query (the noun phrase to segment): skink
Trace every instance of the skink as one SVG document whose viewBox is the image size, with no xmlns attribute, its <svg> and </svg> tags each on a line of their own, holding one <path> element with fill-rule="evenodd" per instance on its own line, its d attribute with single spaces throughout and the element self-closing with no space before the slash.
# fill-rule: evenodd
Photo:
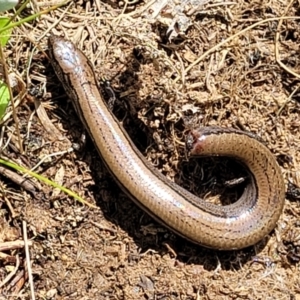
<svg viewBox="0 0 300 300">
<path fill-rule="evenodd" d="M 52 65 L 67 94 L 72 100 L 76 111 L 89 134 L 106 166 L 125 193 L 138 205 L 155 219 L 179 235 L 193 242 L 209 248 L 224 250 L 240 249 L 255 244 L 273 230 L 282 212 L 285 198 L 285 186 L 283 176 L 275 158 L 265 145 L 259 142 L 250 135 L 238 130 L 213 127 L 206 127 L 196 130 L 192 130 L 188 133 L 186 145 L 191 155 L 196 156 L 202 155 L 209 156 L 227 156 L 235 158 L 248 169 L 250 181 L 240 199 L 234 203 L 226 206 L 217 206 L 197 197 L 165 177 L 151 165 L 138 150 L 120 124 L 110 111 L 98 90 L 94 72 L 90 62 L 84 54 L 71 42 L 63 38 L 52 35 L 49 39 L 49 51 Z"/>
</svg>

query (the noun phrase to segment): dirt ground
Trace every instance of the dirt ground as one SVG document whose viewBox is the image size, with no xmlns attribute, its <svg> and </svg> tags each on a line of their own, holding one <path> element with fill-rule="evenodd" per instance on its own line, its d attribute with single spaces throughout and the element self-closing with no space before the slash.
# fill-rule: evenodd
<svg viewBox="0 0 300 300">
<path fill-rule="evenodd" d="M 300 32 L 300 10 L 298 1 L 273 0 L 267 1 L 211 1 L 202 6 L 197 1 L 148 1 L 82 1 L 70 1 L 65 5 L 15 29 L 9 45 L 4 49 L 8 70 L 24 82 L 26 94 L 17 110 L 17 125 L 11 116 L 1 131 L 1 155 L 70 189 L 98 208 L 92 208 L 80 203 L 64 193 L 34 179 L 26 186 L 12 182 L 10 175 L 0 168 L 1 217 L 0 251 L 0 299 L 33 299 L 33 290 L 36 299 L 157 299 L 161 300 L 178 299 L 300 299 L 300 206 L 297 200 L 286 200 L 284 211 L 274 231 L 259 244 L 242 250 L 225 252 L 210 250 L 190 243 L 166 229 L 137 207 L 119 188 L 99 158 L 91 139 L 81 140 L 85 131 L 52 68 L 47 55 L 47 38 L 51 33 L 64 36 L 76 43 L 90 59 L 100 83 L 103 78 L 110 81 L 118 99 L 113 110 L 142 153 L 166 176 L 198 195 L 218 201 L 221 195 L 238 198 L 242 186 L 224 192 L 224 181 L 245 176 L 236 163 L 229 160 L 208 158 L 186 162 L 184 142 L 186 130 L 194 126 L 216 125 L 247 130 L 261 137 L 277 159 L 284 175 L 286 184 L 293 183 L 300 187 L 300 92 L 300 59 L 299 54 Z M 43 2 L 32 1 L 22 13 L 22 18 L 47 8 Z M 20 149 L 17 128 L 19 128 L 23 154 Z M 29 248 L 29 256 L 24 249 L 24 239 Z M 31 261 L 31 269 L 27 268 L 26 257 Z M 20 87 L 15 90 L 16 96 L 22 92 Z"/>
</svg>

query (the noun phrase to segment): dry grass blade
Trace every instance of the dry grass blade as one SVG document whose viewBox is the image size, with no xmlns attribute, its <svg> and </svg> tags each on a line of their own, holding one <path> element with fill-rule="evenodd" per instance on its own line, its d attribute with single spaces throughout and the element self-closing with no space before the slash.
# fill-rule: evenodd
<svg viewBox="0 0 300 300">
<path fill-rule="evenodd" d="M 30 296 L 32 300 L 35 300 L 35 296 L 33 280 L 31 265 L 30 255 L 29 250 L 29 243 L 27 235 L 27 225 L 25 221 L 22 222 L 23 231 L 23 235 L 25 246 L 26 259 L 26 263 L 28 275 L 29 280 L 30 290 L 31 291 Z"/>
</svg>

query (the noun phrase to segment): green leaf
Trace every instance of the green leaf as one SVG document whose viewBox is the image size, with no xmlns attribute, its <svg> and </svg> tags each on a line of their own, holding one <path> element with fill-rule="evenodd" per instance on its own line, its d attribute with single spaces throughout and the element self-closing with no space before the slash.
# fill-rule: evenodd
<svg viewBox="0 0 300 300">
<path fill-rule="evenodd" d="M 3 48 L 5 46 L 7 42 L 10 37 L 12 30 L 12 28 L 11 28 L 8 30 L 3 31 L 0 35 L 0 43 Z M 9 24 L 10 20 L 9 18 L 5 17 L 0 17 L 0 29 L 5 29 L 5 26 Z M 0 4 L 1 2 L 1 0 L 0 0 Z"/>
<path fill-rule="evenodd" d="M 14 7 L 18 4 L 18 1 L 16 0 L 0 0 L 0 11 L 3 11 L 8 10 Z"/>
<path fill-rule="evenodd" d="M 89 207 L 98 208 L 95 205 L 88 202 L 79 196 L 75 193 L 62 186 L 59 185 L 55 182 L 54 182 L 43 176 L 26 169 L 25 168 L 14 163 L 0 158 L 0 164 L 2 164 L 9 167 L 19 171 L 25 174 L 30 174 L 28 175 L 32 176 L 40 181 L 45 183 L 51 186 L 59 189 L 69 195 L 73 197 L 78 201 L 85 205 L 88 205 Z"/>
<path fill-rule="evenodd" d="M 0 81 L 0 120 L 2 119 L 6 111 L 8 105 L 10 101 L 10 97 L 8 88 L 6 84 Z"/>
</svg>

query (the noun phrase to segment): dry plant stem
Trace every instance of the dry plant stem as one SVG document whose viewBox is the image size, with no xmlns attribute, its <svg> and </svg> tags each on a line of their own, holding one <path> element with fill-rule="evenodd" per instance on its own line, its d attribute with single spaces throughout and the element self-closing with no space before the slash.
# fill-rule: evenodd
<svg viewBox="0 0 300 300">
<path fill-rule="evenodd" d="M 15 104 L 12 92 L 8 75 L 8 72 L 6 62 L 4 56 L 3 50 L 1 44 L 0 46 L 0 52 L 3 68 L 5 79 L 7 85 L 9 90 L 10 98 L 12 105 L 13 117 L 16 127 L 17 137 L 18 137 L 20 153 L 23 154 L 23 146 L 21 140 L 20 132 L 18 124 L 19 124 L 15 108 Z"/>
<path fill-rule="evenodd" d="M 1 174 L 8 178 L 12 181 L 21 186 L 26 190 L 32 193 L 33 193 L 37 190 L 36 189 L 32 183 L 27 179 L 13 171 L 1 166 L 0 167 L 0 174 Z"/>
<path fill-rule="evenodd" d="M 8 258 L 9 257 L 11 256 L 5 253 L 1 252 L 0 253 L 0 260 L 3 260 Z"/>
<path fill-rule="evenodd" d="M 32 172 L 38 168 L 44 161 L 52 157 L 56 156 L 60 156 L 60 157 L 68 153 L 71 153 L 75 150 L 72 148 L 70 148 L 67 150 L 55 153 L 50 154 L 45 156 L 31 169 L 29 170 Z"/>
<path fill-rule="evenodd" d="M 181 73 L 182 81 L 183 85 L 185 85 L 185 76 L 186 74 L 184 70 L 184 64 L 180 56 L 176 50 L 175 53 L 175 54 L 178 60 L 179 60 Z"/>
<path fill-rule="evenodd" d="M 11 213 L 11 217 L 14 218 L 16 217 L 16 214 L 10 202 L 6 196 L 4 194 L 3 196 L 4 200 L 9 209 L 10 213 Z"/>
<path fill-rule="evenodd" d="M 23 234 L 25 246 L 26 260 L 29 281 L 31 294 L 31 300 L 35 300 L 35 296 L 34 289 L 32 272 L 31 265 L 29 250 L 29 242 L 27 236 L 27 225 L 25 221 L 23 221 L 22 224 L 23 230 Z"/>
<path fill-rule="evenodd" d="M 6 130 L 5 129 L 6 127 L 5 126 L 1 126 L 0 137 L 0 155 L 1 153 L 2 152 L 4 148 L 3 147 L 3 140 L 4 134 Z"/>
<path fill-rule="evenodd" d="M 15 277 L 10 283 L 9 285 L 11 288 L 15 286 L 16 288 L 14 289 L 14 293 L 19 292 L 19 291 L 24 284 L 24 283 L 26 276 L 24 269 L 20 270 L 19 272 Z"/>
<path fill-rule="evenodd" d="M 59 188 L 63 191 L 69 195 L 73 197 L 78 201 L 89 206 L 94 208 L 98 208 L 98 207 L 86 201 L 76 194 L 62 186 L 61 186 L 54 182 L 43 176 L 30 171 L 30 170 L 27 169 L 16 164 L 11 161 L 0 158 L 0 162 L 5 165 L 16 170 L 34 177 L 40 181 L 44 182 L 45 183 L 54 187 Z"/>
<path fill-rule="evenodd" d="M 91 224 L 92 224 L 98 228 L 102 230 L 108 231 L 112 233 L 117 233 L 117 230 L 114 229 L 107 226 L 104 226 L 96 222 L 92 221 L 91 220 Z"/>
<path fill-rule="evenodd" d="M 24 241 L 20 240 L 16 240 L 18 241 L 4 242 L 0 243 L 0 251 L 5 251 L 13 249 L 23 248 L 24 246 Z M 31 241 L 30 241 L 28 243 L 31 247 L 32 243 Z"/>
<path fill-rule="evenodd" d="M 34 99 L 34 103 L 37 115 L 38 115 L 40 121 L 44 128 L 51 137 L 52 140 L 61 140 L 64 138 L 63 137 L 60 132 L 53 124 L 49 118 L 45 109 L 42 103 L 35 97 L 33 97 Z"/>
<path fill-rule="evenodd" d="M 32 1 L 36 7 L 41 7 L 48 6 L 46 7 L 53 6 L 57 6 L 64 2 L 64 1 L 59 0 L 47 1 L 41 1 L 43 2 L 39 1 L 39 2 L 35 0 L 32 0 Z M 66 2 L 65 4 L 69 3 L 67 2 L 69 1 L 65 1 Z"/>
<path fill-rule="evenodd" d="M 58 20 L 43 33 L 36 41 L 32 40 L 28 35 L 27 38 L 31 43 L 35 45 L 35 46 L 31 52 L 31 54 L 28 60 L 28 66 L 26 72 L 26 78 L 29 78 L 30 67 L 32 59 L 33 56 L 36 48 L 40 50 L 47 58 L 47 55 L 44 50 L 45 49 L 42 49 L 39 43 L 40 40 L 44 38 L 52 29 L 53 28 L 60 22 L 68 11 L 71 5 L 72 5 L 72 0 L 71 2 L 68 6 L 63 12 Z M 44 16 L 47 17 L 47 16 L 48 15 Z M 60 3 L 62 3 L 61 1 Z M 24 85 L 25 87 L 25 84 Z M 28 87 L 28 84 L 27 85 Z"/>
<path fill-rule="evenodd" d="M 131 13 L 126 14 L 126 16 L 129 16 L 136 17 L 140 15 L 150 7 L 151 7 L 151 5 L 155 3 L 158 0 L 153 0 L 151 1 L 142 7 L 140 10 L 131 12 Z"/>
<path fill-rule="evenodd" d="M 128 3 L 126 0 L 124 6 L 120 15 L 114 19 L 115 25 L 116 28 L 119 24 L 121 20 L 124 15 L 124 13 L 128 5 Z"/>
<path fill-rule="evenodd" d="M 253 24 L 242 30 L 231 36 L 210 49 L 204 53 L 197 59 L 184 70 L 184 74 L 187 75 L 188 72 L 195 66 L 202 61 L 205 57 L 214 52 L 219 48 L 224 45 L 226 44 L 238 36 L 246 32 L 251 29 L 255 28 L 257 26 L 267 22 L 279 20 L 281 20 L 300 19 L 300 17 L 299 17 L 293 16 L 295 17 L 279 17 L 269 18 L 258 22 Z M 177 76 L 174 81 L 175 84 L 182 76 L 181 74 L 181 76 Z M 298 75 L 294 75 L 299 78 L 300 78 L 300 76 Z"/>
<path fill-rule="evenodd" d="M 25 272 L 21 272 L 23 273 L 19 275 L 23 275 L 15 285 L 15 289 L 13 291 L 14 295 L 15 294 L 19 293 L 22 288 L 24 285 L 24 284 L 28 278 L 28 274 Z"/>
<path fill-rule="evenodd" d="M 70 1 L 70 4 L 68 6 L 62 13 L 57 21 L 53 23 L 53 25 L 48 28 L 47 29 L 44 33 L 44 34 L 39 37 L 36 42 L 36 47 L 40 48 L 39 47 L 39 44 L 37 42 L 38 42 L 46 36 L 52 29 L 56 27 L 57 23 L 58 25 L 59 23 L 63 18 L 68 11 L 71 6 L 73 3 L 73 1 Z"/>
<path fill-rule="evenodd" d="M 18 270 L 20 263 L 19 257 L 20 256 L 16 255 L 16 265 L 14 270 L 0 283 L 0 288 L 4 286 L 6 284 L 11 280 Z"/>
<path fill-rule="evenodd" d="M 167 249 L 173 256 L 175 259 L 177 257 L 177 253 L 176 252 L 168 243 L 164 242 L 162 245 L 166 247 Z"/>
<path fill-rule="evenodd" d="M 278 64 L 287 72 L 300 79 L 300 75 L 289 68 L 284 64 L 281 62 L 280 58 L 279 49 L 278 45 L 279 45 L 280 32 L 280 28 L 282 24 L 284 19 L 283 18 L 279 20 L 275 36 L 275 58 Z M 291 0 L 291 1 L 287 7 L 285 13 L 284 11 L 284 15 L 287 14 L 287 13 L 291 6 L 294 1 L 295 0 Z"/>
<path fill-rule="evenodd" d="M 224 6 L 235 5 L 238 3 L 234 2 L 222 2 L 224 3 L 218 2 L 220 3 L 209 4 L 204 7 L 207 9 L 209 9 L 210 8 Z M 198 12 L 200 7 L 201 9 L 203 5 L 204 6 L 208 1 L 209 3 L 209 0 L 207 1 L 205 1 L 197 7 L 193 8 L 189 11 L 188 11 L 187 15 L 190 16 L 196 12 L 197 10 Z"/>
<path fill-rule="evenodd" d="M 18 89 L 22 91 L 19 94 L 18 98 L 15 102 L 14 104 L 14 108 L 17 108 L 23 99 L 27 91 L 26 90 L 26 86 L 24 82 L 21 77 L 17 76 L 16 76 L 18 80 L 18 83 L 21 84 L 21 87 Z M 0 125 L 4 124 L 10 117 L 14 110 L 13 110 L 9 112 L 3 117 L 4 118 L 0 121 Z M 8 146 L 8 141 L 7 144 Z"/>
<path fill-rule="evenodd" d="M 293 97 L 295 93 L 299 90 L 299 87 L 296 87 L 291 94 L 290 94 L 288 98 L 284 103 L 278 110 L 276 114 L 278 116 L 279 116 L 286 105 Z"/>
</svg>

